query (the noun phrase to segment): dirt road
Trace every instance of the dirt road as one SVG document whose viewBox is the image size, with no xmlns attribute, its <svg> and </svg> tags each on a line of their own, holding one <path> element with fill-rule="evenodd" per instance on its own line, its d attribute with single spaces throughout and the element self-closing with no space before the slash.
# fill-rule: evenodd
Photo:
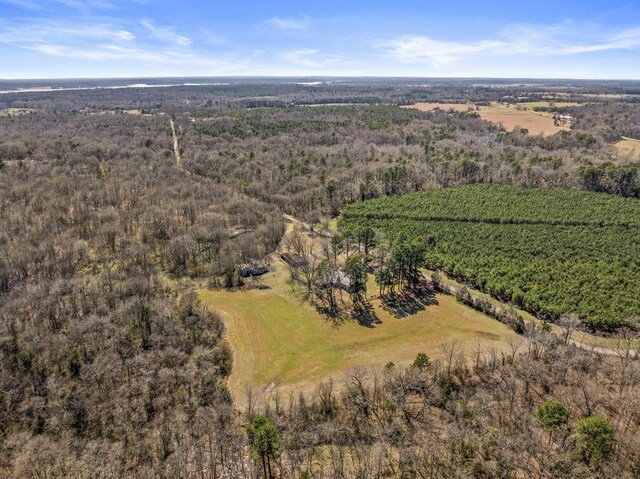
<svg viewBox="0 0 640 479">
<path fill-rule="evenodd" d="M 180 168 L 182 165 L 182 160 L 180 154 L 177 136 L 174 122 L 173 118 L 170 118 L 170 124 L 172 132 L 173 140 L 173 148 L 176 161 L 176 163 Z"/>
<path fill-rule="evenodd" d="M 299 225 L 308 230 L 313 232 L 313 233 L 326 238 L 330 238 L 334 235 L 330 231 L 324 230 L 320 230 L 315 228 L 311 228 L 309 224 L 302 221 L 292 216 L 287 214 L 283 214 L 283 218 L 288 221 Z"/>
</svg>

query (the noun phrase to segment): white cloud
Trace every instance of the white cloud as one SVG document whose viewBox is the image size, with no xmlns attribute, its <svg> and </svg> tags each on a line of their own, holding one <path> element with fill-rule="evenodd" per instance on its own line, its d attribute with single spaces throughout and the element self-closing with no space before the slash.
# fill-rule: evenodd
<svg viewBox="0 0 640 479">
<path fill-rule="evenodd" d="M 126 47 L 112 44 L 94 45 L 89 48 L 58 44 L 42 44 L 30 46 L 26 48 L 51 56 L 87 60 L 129 60 L 158 62 L 168 60 L 167 55 L 135 47 Z"/>
<path fill-rule="evenodd" d="M 600 41 L 591 44 L 567 46 L 565 49 L 564 53 L 568 54 L 577 53 L 584 53 L 609 50 L 631 50 L 640 47 L 640 27 L 627 29 L 607 37 Z"/>
<path fill-rule="evenodd" d="M 398 61 L 407 63 L 418 62 L 427 62 L 437 67 L 480 56 L 504 56 L 522 54 L 541 56 L 562 56 L 613 50 L 632 50 L 640 47 L 640 27 L 605 34 L 594 32 L 594 26 L 565 22 L 559 25 L 541 26 L 515 26 L 506 30 L 496 38 L 488 38 L 475 41 L 452 41 L 438 40 L 428 36 L 404 36 L 375 43 L 374 47 L 382 50 Z"/>
<path fill-rule="evenodd" d="M 72 25 L 40 21 L 32 23 L 20 23 L 0 24 L 0 43 L 12 43 L 22 46 L 60 41 L 65 42 L 89 42 L 97 40 L 122 41 L 131 41 L 136 38 L 135 34 L 128 30 L 123 28 L 104 23 Z"/>
<path fill-rule="evenodd" d="M 314 58 L 319 51 L 315 49 L 301 48 L 288 51 L 282 54 L 282 58 L 286 61 L 299 65 L 307 67 L 316 68 L 323 66 L 319 61 Z"/>
<path fill-rule="evenodd" d="M 191 39 L 183 35 L 176 33 L 174 27 L 162 26 L 157 26 L 150 20 L 144 20 L 140 23 L 157 39 L 169 42 L 181 46 L 188 46 L 192 43 Z"/>
<path fill-rule="evenodd" d="M 248 61 L 224 55 L 209 56 L 186 51 L 160 50 L 133 46 L 123 46 L 111 44 L 94 45 L 89 48 L 58 44 L 42 44 L 28 47 L 28 49 L 50 56 L 62 59 L 75 59 L 89 61 L 114 61 L 123 63 L 134 62 L 139 65 L 149 65 L 198 68 L 213 72 L 237 72 L 248 71 L 250 65 Z"/>
<path fill-rule="evenodd" d="M 441 65 L 457 61 L 459 58 L 473 54 L 498 51 L 508 45 L 503 42 L 490 40 L 485 40 L 477 42 L 460 42 L 438 41 L 426 36 L 403 36 L 402 38 L 376 43 L 376 47 L 385 50 L 396 59 L 403 62 L 428 61 L 437 65 Z"/>
<path fill-rule="evenodd" d="M 595 24 L 565 22 L 554 25 L 512 25 L 497 34 L 481 37 L 474 41 L 449 40 L 431 35 L 409 35 L 393 37 L 377 42 L 372 50 L 364 51 L 356 40 L 343 43 L 338 54 L 327 54 L 325 48 L 335 52 L 335 31 L 326 32 L 327 47 L 301 45 L 295 37 L 302 30 L 287 19 L 277 18 L 270 28 L 282 28 L 283 34 L 275 46 L 266 39 L 244 39 L 241 31 L 227 38 L 198 24 L 189 31 L 148 20 L 82 14 L 56 20 L 41 18 L 0 19 L 0 77 L 47 76 L 57 69 L 57 76 L 100 75 L 108 76 L 121 75 L 296 75 L 466 76 L 607 77 L 615 76 L 638 77 L 640 69 L 632 60 L 636 49 L 640 49 L 640 27 L 607 31 Z M 613 50 L 631 52 L 626 55 L 596 55 L 600 52 Z M 45 3 L 37 0 L 3 0 L 14 2 Z M 263 33 L 267 25 L 263 21 L 258 28 Z M 290 33 L 291 41 L 284 43 L 285 33 Z M 302 17 L 302 23 L 310 24 L 308 17 Z M 41 64 L 53 65 L 45 69 Z"/>
<path fill-rule="evenodd" d="M 318 69 L 323 68 L 330 64 L 343 63 L 349 63 L 347 62 L 343 62 L 341 57 L 321 54 L 319 50 L 310 48 L 299 48 L 295 49 L 289 50 L 281 54 L 281 58 L 287 62 L 295 65 L 313 69 Z"/>
<path fill-rule="evenodd" d="M 35 1 L 31 0 L 0 0 L 0 3 L 3 4 L 15 6 L 21 8 L 32 10 L 37 10 L 41 8 L 41 5 Z"/>
<path fill-rule="evenodd" d="M 222 35 L 212 32 L 205 28 L 198 28 L 199 32 L 201 33 L 202 37 L 207 44 L 212 45 L 217 45 L 227 43 L 227 39 Z"/>
<path fill-rule="evenodd" d="M 108 20 L 104 19 L 81 19 L 74 22 L 53 21 L 33 19 L 19 23 L 0 21 L 0 44 L 8 44 L 26 51 L 37 52 L 47 57 L 55 58 L 60 61 L 75 60 L 102 62 L 110 61 L 125 64 L 136 64 L 151 71 L 156 68 L 168 68 L 172 65 L 176 68 L 200 68 L 210 74 L 232 71 L 236 73 L 248 71 L 252 57 L 242 57 L 222 52 L 209 54 L 202 50 L 193 48 L 190 39 L 176 33 L 172 27 L 160 27 L 149 21 L 130 28 L 121 27 L 115 19 Z M 0 62 L 0 77 L 7 76 L 12 72 L 3 70 L 3 66 Z"/>
<path fill-rule="evenodd" d="M 275 16 L 265 21 L 266 24 L 274 28 L 285 30 L 304 30 L 308 29 L 311 23 L 309 17 L 305 15 L 300 17 L 296 17 L 284 18 Z"/>
</svg>

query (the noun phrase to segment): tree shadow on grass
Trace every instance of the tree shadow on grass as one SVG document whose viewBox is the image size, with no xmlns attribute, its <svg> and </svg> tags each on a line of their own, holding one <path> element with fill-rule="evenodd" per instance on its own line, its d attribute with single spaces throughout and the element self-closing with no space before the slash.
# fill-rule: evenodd
<svg viewBox="0 0 640 479">
<path fill-rule="evenodd" d="M 427 306 L 439 304 L 435 297 L 435 292 L 430 288 L 423 286 L 419 286 L 415 288 L 406 290 L 391 296 L 383 297 L 381 303 L 383 309 L 388 312 L 396 318 L 403 318 L 414 315 L 421 311 L 425 310 Z"/>
<path fill-rule="evenodd" d="M 335 328 L 339 327 L 349 320 L 349 317 L 346 311 L 340 308 L 336 309 L 332 309 L 320 304 L 315 304 L 315 308 L 318 313 L 328 322 Z"/>
<path fill-rule="evenodd" d="M 331 323 L 333 327 L 338 328 L 347 322 L 355 321 L 362 326 L 370 328 L 374 328 L 376 324 L 381 324 L 382 322 L 376 315 L 372 305 L 368 301 L 363 304 L 359 304 L 353 307 L 344 307 L 332 310 L 324 305 L 315 304 L 315 307 L 317 312 L 324 317 L 326 321 Z"/>
<path fill-rule="evenodd" d="M 374 328 L 376 324 L 381 324 L 382 322 L 377 316 L 372 306 L 368 301 L 365 304 L 359 305 L 351 311 L 351 316 L 352 320 L 356 321 L 359 325 L 370 328 Z"/>
</svg>

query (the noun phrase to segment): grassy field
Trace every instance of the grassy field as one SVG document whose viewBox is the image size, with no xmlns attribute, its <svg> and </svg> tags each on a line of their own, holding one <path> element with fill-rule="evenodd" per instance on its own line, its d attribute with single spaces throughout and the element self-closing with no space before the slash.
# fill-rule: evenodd
<svg viewBox="0 0 640 479">
<path fill-rule="evenodd" d="M 288 272 L 282 262 L 274 263 L 275 269 L 259 281 L 269 289 L 250 289 L 241 291 L 213 290 L 200 290 L 200 297 L 211 309 L 222 313 L 227 329 L 228 337 L 234 351 L 234 365 L 229 384 L 233 397 L 242 404 L 246 386 L 250 384 L 277 390 L 283 393 L 311 390 L 321 381 L 341 377 L 344 372 L 356 366 L 381 367 L 390 361 L 400 364 L 411 362 L 420 351 L 434 358 L 441 354 L 441 345 L 448 341 L 458 341 L 465 351 L 474 351 L 479 343 L 484 350 L 491 347 L 501 350 L 506 347 L 505 339 L 516 336 L 508 327 L 459 303 L 452 296 L 436 295 L 429 305 L 418 302 L 410 304 L 413 314 L 395 314 L 376 299 L 372 300 L 373 310 L 378 322 L 370 326 L 362 325 L 351 319 L 336 324 L 318 313 L 312 305 L 301 300 L 301 290 L 294 292 L 287 283 Z M 372 283 L 370 293 L 377 291 Z"/>
<path fill-rule="evenodd" d="M 124 114 L 136 116 L 143 116 L 150 117 L 154 115 L 148 114 L 143 114 L 140 109 L 121 109 L 117 110 L 103 110 L 96 112 L 91 113 L 97 115 L 103 115 L 107 114 L 111 115 Z"/>
<path fill-rule="evenodd" d="M 31 113 L 36 111 L 35 109 L 27 108 L 8 108 L 4 109 L 0 109 L 0 116 L 17 116 L 26 114 Z"/>
<path fill-rule="evenodd" d="M 436 109 L 440 109 L 446 111 L 452 110 L 457 112 L 478 111 L 480 107 L 476 107 L 476 105 L 469 103 L 465 104 L 447 103 L 430 103 L 420 102 L 412 105 L 403 106 L 403 108 L 415 108 L 422 111 L 432 111 Z"/>
<path fill-rule="evenodd" d="M 554 121 L 550 115 L 535 112 L 524 109 L 519 110 L 514 107 L 497 105 L 487 106 L 476 106 L 472 104 L 452 104 L 430 103 L 415 103 L 404 108 L 416 108 L 422 111 L 431 111 L 437 108 L 447 111 L 451 109 L 462 112 L 473 111 L 479 114 L 482 119 L 498 124 L 502 124 L 507 131 L 510 131 L 517 127 L 522 128 L 526 128 L 530 134 L 535 135 L 541 134 L 545 136 L 552 135 L 560 131 L 569 129 L 569 126 L 555 126 Z"/>
<path fill-rule="evenodd" d="M 618 154 L 626 158 L 633 160 L 640 160 L 640 140 L 630 138 L 626 137 L 622 137 L 624 138 L 613 145 Z"/>
<path fill-rule="evenodd" d="M 554 108 L 573 107 L 582 106 L 583 104 L 576 102 L 554 101 L 537 101 L 535 102 L 523 102 L 516 105 L 519 108 L 526 110 L 533 110 L 536 108 Z"/>
</svg>

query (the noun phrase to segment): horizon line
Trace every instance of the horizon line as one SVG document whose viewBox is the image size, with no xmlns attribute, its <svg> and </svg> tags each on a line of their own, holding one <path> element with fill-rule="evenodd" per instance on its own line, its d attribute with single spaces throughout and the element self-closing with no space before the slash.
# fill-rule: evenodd
<svg viewBox="0 0 640 479">
<path fill-rule="evenodd" d="M 78 77 L 42 77 L 20 78 L 0 78 L 0 82 L 41 81 L 51 80 L 60 81 L 115 80 L 156 79 L 192 79 L 196 78 L 209 79 L 213 78 L 232 79 L 373 79 L 406 80 L 525 80 L 548 81 L 572 81 L 629 82 L 640 82 L 640 78 L 600 78 L 560 77 L 492 76 L 397 76 L 375 75 L 252 75 L 190 75 L 178 76 L 170 75 L 166 76 L 154 75 L 144 76 L 134 75 L 130 76 Z"/>
</svg>

